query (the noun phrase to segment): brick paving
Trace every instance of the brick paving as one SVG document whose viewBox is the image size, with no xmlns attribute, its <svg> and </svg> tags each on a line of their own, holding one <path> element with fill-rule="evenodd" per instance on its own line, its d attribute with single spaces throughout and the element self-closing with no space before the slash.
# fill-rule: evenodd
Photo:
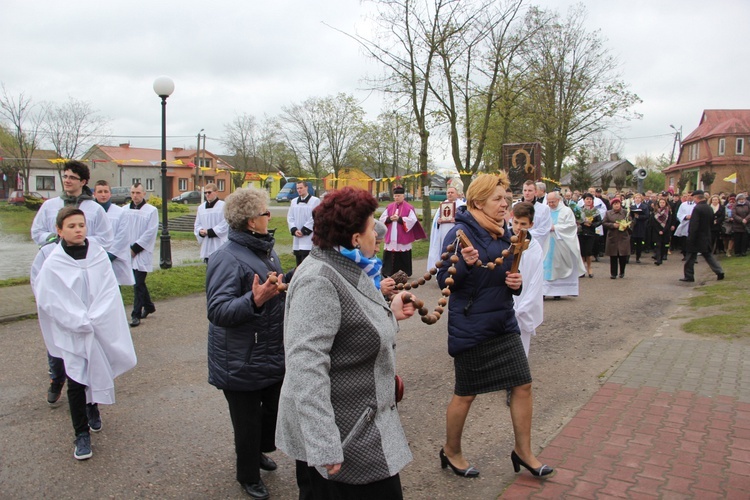
<svg viewBox="0 0 750 500">
<path fill-rule="evenodd" d="M 750 499 L 750 346 L 721 341 L 655 338 L 641 342 L 608 380 L 538 456 L 540 460 L 556 468 L 556 475 L 545 481 L 540 481 L 523 471 L 500 497 L 504 499 L 527 498 L 576 498 L 591 499 L 614 498 L 713 498 Z"/>
</svg>

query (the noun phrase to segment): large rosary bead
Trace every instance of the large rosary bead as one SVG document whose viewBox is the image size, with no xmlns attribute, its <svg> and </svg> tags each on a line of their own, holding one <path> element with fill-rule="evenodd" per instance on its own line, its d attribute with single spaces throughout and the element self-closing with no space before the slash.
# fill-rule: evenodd
<svg viewBox="0 0 750 500">
<path fill-rule="evenodd" d="M 444 308 L 440 306 L 436 306 L 438 307 L 435 307 L 435 311 L 441 314 L 443 313 L 444 309 Z"/>
<path fill-rule="evenodd" d="M 488 262 L 487 265 L 486 265 L 489 270 L 492 271 L 495 269 L 495 263 L 493 262 Z"/>
<path fill-rule="evenodd" d="M 476 262 L 475 260 L 474 267 L 481 267 L 482 265 L 482 261 L 479 259 L 478 258 Z"/>
<path fill-rule="evenodd" d="M 447 300 L 445 297 L 441 297 L 438 301 L 439 306 L 445 307 L 447 304 Z"/>
<path fill-rule="evenodd" d="M 406 290 L 410 290 L 412 288 L 411 285 L 412 284 L 406 283 L 404 284 L 403 285 L 403 289 Z"/>
<path fill-rule="evenodd" d="M 424 274 L 424 279 L 425 281 L 429 281 L 431 279 L 432 275 L 430 272 L 428 272 Z"/>
<path fill-rule="evenodd" d="M 421 278 L 418 280 L 418 284 L 420 285 L 424 285 L 429 278 L 429 277 L 427 278 Z"/>
<path fill-rule="evenodd" d="M 421 318 L 422 322 L 428 325 L 433 324 L 429 322 L 431 321 L 430 320 L 428 316 L 422 316 Z"/>
<path fill-rule="evenodd" d="M 447 271 L 449 275 L 455 275 L 457 272 L 457 270 L 455 266 L 451 266 Z"/>
<path fill-rule="evenodd" d="M 429 312 L 427 308 L 425 307 L 420 307 L 418 311 L 421 317 L 422 316 L 426 316 Z"/>
<path fill-rule="evenodd" d="M 508 257 L 510 255 L 510 251 L 507 249 L 505 249 L 501 252 L 503 257 Z"/>
<path fill-rule="evenodd" d="M 499 257 L 495 259 L 495 264 L 498 265 L 502 265 L 504 260 L 503 257 Z"/>
<path fill-rule="evenodd" d="M 455 254 L 450 256 L 450 262 L 454 264 L 458 262 L 459 261 L 459 257 Z"/>
<path fill-rule="evenodd" d="M 432 275 L 436 275 L 437 273 L 437 265 L 436 263 L 436 267 L 431 268 L 429 272 L 431 276 Z M 442 266 L 442 263 L 441 264 Z"/>
<path fill-rule="evenodd" d="M 442 290 L 442 295 L 446 297 L 450 296 L 451 292 L 449 288 L 447 286 L 443 289 Z"/>
<path fill-rule="evenodd" d="M 515 243 L 514 244 L 518 242 L 518 236 L 516 235 L 512 235 L 510 239 L 511 243 Z"/>
<path fill-rule="evenodd" d="M 449 277 L 445 279 L 445 283 L 448 288 L 454 284 L 454 279 L 450 277 Z"/>
<path fill-rule="evenodd" d="M 284 292 L 288 289 L 288 285 L 285 283 L 281 283 L 277 284 L 277 290 L 280 292 Z"/>
<path fill-rule="evenodd" d="M 454 252 L 455 250 L 455 245 L 453 244 L 449 244 L 446 248 L 447 252 Z"/>
<path fill-rule="evenodd" d="M 441 260 L 443 260 L 443 261 L 448 259 L 450 255 L 448 252 L 445 252 L 441 254 Z"/>
<path fill-rule="evenodd" d="M 431 274 L 437 274 L 437 269 L 438 269 L 442 267 L 443 266 L 443 262 L 441 261 L 435 263 L 435 267 L 436 268 L 431 269 Z M 434 273 L 432 271 L 434 270 L 432 269 L 436 269 Z"/>
</svg>

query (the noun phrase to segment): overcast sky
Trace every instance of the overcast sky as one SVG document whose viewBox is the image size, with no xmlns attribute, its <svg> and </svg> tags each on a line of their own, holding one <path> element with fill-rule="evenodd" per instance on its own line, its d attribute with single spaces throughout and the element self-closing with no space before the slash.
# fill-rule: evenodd
<svg viewBox="0 0 750 500">
<path fill-rule="evenodd" d="M 151 88 L 155 77 L 169 75 L 177 87 L 167 103 L 169 146 L 195 147 L 195 138 L 202 127 L 209 138 L 207 149 L 220 153 L 224 126 L 237 114 L 248 113 L 258 117 L 279 115 L 282 106 L 342 92 L 354 94 L 374 121 L 381 107 L 382 96 L 365 90 L 364 76 L 380 72 L 379 67 L 365 57 L 355 43 L 325 24 L 350 32 L 367 30 L 364 14 L 369 7 L 356 0 L 307 0 L 243 1 L 147 0 L 111 1 L 3 0 L 0 22 L 0 80 L 12 95 L 24 92 L 36 101 L 65 102 L 69 96 L 88 101 L 111 120 L 112 144 L 129 141 L 137 147 L 160 147 L 160 101 Z M 600 30 L 611 53 L 620 60 L 622 78 L 644 102 L 635 109 L 644 117 L 620 130 L 626 157 L 634 162 L 637 154 L 657 155 L 671 153 L 674 124 L 686 137 L 698 124 L 703 110 L 748 108 L 750 28 L 750 0 L 639 0 L 617 1 L 586 0 L 589 28 Z M 575 2 L 564 0 L 538 0 L 533 3 L 565 13 Z M 450 164 L 446 154 L 438 151 L 433 161 L 442 166 Z"/>
</svg>

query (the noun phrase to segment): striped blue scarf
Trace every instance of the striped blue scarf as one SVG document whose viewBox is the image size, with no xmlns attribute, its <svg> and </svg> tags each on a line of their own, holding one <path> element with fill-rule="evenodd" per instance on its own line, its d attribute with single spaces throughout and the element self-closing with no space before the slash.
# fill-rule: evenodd
<svg viewBox="0 0 750 500">
<path fill-rule="evenodd" d="M 369 258 L 365 257 L 360 250 L 356 248 L 351 250 L 341 246 L 337 248 L 341 254 L 356 263 L 373 281 L 377 289 L 380 290 L 380 288 L 382 261 L 376 256 Z"/>
</svg>

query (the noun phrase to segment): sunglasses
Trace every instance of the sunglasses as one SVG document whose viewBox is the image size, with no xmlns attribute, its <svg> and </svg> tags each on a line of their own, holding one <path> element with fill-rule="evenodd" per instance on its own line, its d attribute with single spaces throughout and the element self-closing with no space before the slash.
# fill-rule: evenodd
<svg viewBox="0 0 750 500">
<path fill-rule="evenodd" d="M 266 216 L 264 217 L 269 217 L 271 216 L 271 212 L 269 211 L 267 211 L 257 215 L 259 216 L 256 217 L 261 217 Z"/>
<path fill-rule="evenodd" d="M 214 192 L 212 191 L 205 191 L 205 194 L 211 194 Z"/>
</svg>

